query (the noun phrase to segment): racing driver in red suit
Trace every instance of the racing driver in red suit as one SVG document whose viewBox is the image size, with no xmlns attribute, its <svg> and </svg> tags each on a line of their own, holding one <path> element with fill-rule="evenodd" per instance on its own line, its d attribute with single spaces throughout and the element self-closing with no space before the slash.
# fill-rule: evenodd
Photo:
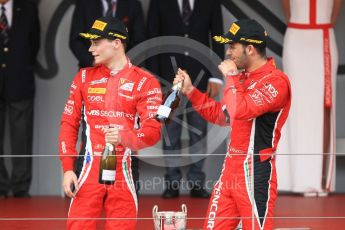
<svg viewBox="0 0 345 230">
<path fill-rule="evenodd" d="M 273 228 L 273 211 L 277 193 L 277 182 L 274 156 L 280 137 L 281 129 L 287 118 L 291 102 L 291 93 L 289 80 L 283 72 L 277 69 L 272 58 L 266 58 L 266 44 L 267 34 L 264 28 L 254 20 L 247 19 L 234 22 L 226 35 L 213 37 L 216 41 L 229 44 L 226 53 L 228 58 L 218 65 L 226 80 L 223 98 L 221 102 L 216 102 L 196 89 L 191 83 L 190 78 L 184 71 L 179 70 L 173 83 L 184 81 L 183 91 L 192 103 L 194 108 L 208 121 L 222 126 L 230 125 L 231 129 L 230 142 L 220 177 L 214 188 L 210 201 L 204 229 L 236 229 L 241 219 L 243 230 L 262 229 L 268 230 Z"/>
<path fill-rule="evenodd" d="M 160 124 L 154 118 L 162 97 L 159 82 L 150 74 L 131 64 L 125 53 L 125 45 L 128 40 L 127 27 L 120 21 L 111 17 L 103 17 L 96 20 L 88 33 L 81 33 L 82 38 L 91 39 L 90 51 L 94 57 L 95 67 L 81 69 L 74 79 L 70 91 L 70 95 L 66 103 L 61 122 L 60 140 L 59 149 L 64 173 L 63 188 L 67 196 L 72 198 L 68 216 L 67 229 L 96 229 L 97 220 L 101 215 L 104 206 L 106 218 L 105 229 L 131 230 L 136 228 L 137 206 L 137 199 L 131 172 L 131 150 L 138 150 L 155 144 L 160 138 Z M 117 159 L 115 181 L 113 185 L 100 184 L 98 180 L 99 174 L 100 158 L 106 142 L 115 145 Z M 85 119 L 85 135 L 82 142 L 82 154 L 77 157 L 77 151 L 76 147 L 81 119 Z M 140 129 L 134 129 L 136 115 L 140 120 Z"/>
</svg>

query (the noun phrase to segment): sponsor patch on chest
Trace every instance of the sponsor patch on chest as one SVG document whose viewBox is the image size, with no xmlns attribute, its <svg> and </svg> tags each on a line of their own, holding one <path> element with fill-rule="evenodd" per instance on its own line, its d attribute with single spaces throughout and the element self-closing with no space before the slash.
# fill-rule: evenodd
<svg viewBox="0 0 345 230">
<path fill-rule="evenodd" d="M 102 78 L 97 80 L 94 80 L 89 83 L 91 84 L 89 85 L 94 85 L 99 84 L 106 83 L 108 79 L 105 77 Z"/>
<path fill-rule="evenodd" d="M 255 83 L 251 83 L 249 87 L 248 86 L 247 90 L 251 90 L 254 89 L 255 85 L 256 87 L 257 82 L 253 82 Z"/>
<path fill-rule="evenodd" d="M 106 92 L 106 88 L 95 88 L 89 87 L 88 89 L 88 93 L 91 94 L 105 94 Z"/>
<path fill-rule="evenodd" d="M 133 90 L 134 84 L 135 83 L 129 80 L 124 78 L 120 78 L 119 83 L 119 89 L 130 92 L 134 91 Z"/>
</svg>

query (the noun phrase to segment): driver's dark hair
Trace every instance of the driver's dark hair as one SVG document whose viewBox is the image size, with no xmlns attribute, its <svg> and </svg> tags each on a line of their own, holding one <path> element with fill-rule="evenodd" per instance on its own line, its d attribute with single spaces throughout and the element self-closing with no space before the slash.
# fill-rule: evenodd
<svg viewBox="0 0 345 230">
<path fill-rule="evenodd" d="M 257 51 L 260 56 L 264 58 L 267 58 L 266 50 L 266 46 L 265 45 L 261 45 L 251 44 Z M 245 47 L 249 46 L 249 44 L 241 44 Z"/>
</svg>

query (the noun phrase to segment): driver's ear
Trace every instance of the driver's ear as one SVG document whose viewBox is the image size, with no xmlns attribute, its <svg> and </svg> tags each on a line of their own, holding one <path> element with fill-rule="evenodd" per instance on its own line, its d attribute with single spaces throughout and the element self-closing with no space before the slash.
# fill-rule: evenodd
<svg viewBox="0 0 345 230">
<path fill-rule="evenodd" d="M 246 45 L 246 50 L 247 54 L 251 55 L 252 53 L 253 55 L 254 49 L 255 49 L 253 45 L 248 45 L 247 47 Z"/>
<path fill-rule="evenodd" d="M 116 41 L 117 43 L 116 39 L 112 41 L 112 44 L 115 48 L 117 44 Z"/>
<path fill-rule="evenodd" d="M 118 47 L 120 44 L 122 42 L 118 39 L 116 39 L 112 41 L 112 43 L 114 47 Z"/>
</svg>

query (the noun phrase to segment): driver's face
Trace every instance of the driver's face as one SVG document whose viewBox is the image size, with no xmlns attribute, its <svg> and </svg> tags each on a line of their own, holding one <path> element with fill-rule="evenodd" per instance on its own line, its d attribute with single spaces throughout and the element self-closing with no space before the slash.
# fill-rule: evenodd
<svg viewBox="0 0 345 230">
<path fill-rule="evenodd" d="M 246 50 L 246 46 L 245 46 L 240 43 L 235 43 L 237 42 L 229 44 L 226 50 L 226 59 L 230 59 L 235 62 L 236 65 L 238 69 L 245 69 L 246 66 L 248 61 L 248 56 Z"/>
</svg>

